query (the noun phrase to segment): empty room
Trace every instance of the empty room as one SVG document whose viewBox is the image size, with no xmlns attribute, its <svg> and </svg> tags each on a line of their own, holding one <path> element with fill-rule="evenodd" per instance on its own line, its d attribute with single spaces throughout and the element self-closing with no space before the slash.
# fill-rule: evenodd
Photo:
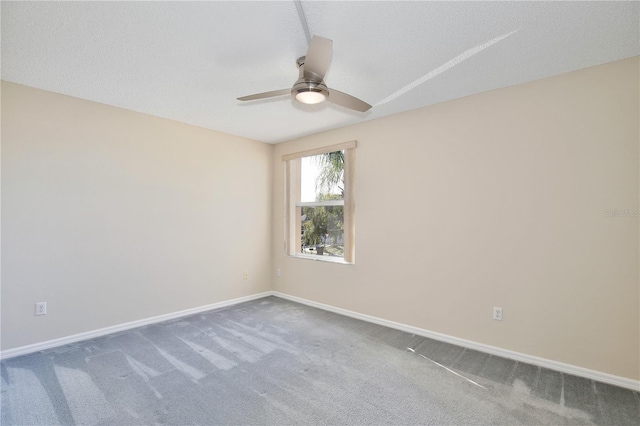
<svg viewBox="0 0 640 426">
<path fill-rule="evenodd" d="M 1 1 L 1 187 L 0 424 L 5 425 L 374 425 L 379 424 L 640 425 L 640 2 L 282 1 L 125 2 Z"/>
</svg>

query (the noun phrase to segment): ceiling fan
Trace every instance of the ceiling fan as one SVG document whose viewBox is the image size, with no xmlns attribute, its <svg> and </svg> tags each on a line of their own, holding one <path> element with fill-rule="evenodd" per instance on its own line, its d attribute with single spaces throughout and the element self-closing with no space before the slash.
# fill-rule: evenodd
<svg viewBox="0 0 640 426">
<path fill-rule="evenodd" d="M 330 65 L 332 53 L 332 40 L 313 35 L 306 55 L 298 58 L 296 62 L 299 69 L 299 77 L 291 89 L 285 89 L 265 92 L 237 98 L 240 102 L 281 96 L 289 94 L 298 101 L 307 104 L 316 104 L 327 100 L 343 107 L 362 112 L 369 110 L 371 105 L 355 97 L 337 90 L 328 88 L 324 81 L 324 76 Z"/>
</svg>

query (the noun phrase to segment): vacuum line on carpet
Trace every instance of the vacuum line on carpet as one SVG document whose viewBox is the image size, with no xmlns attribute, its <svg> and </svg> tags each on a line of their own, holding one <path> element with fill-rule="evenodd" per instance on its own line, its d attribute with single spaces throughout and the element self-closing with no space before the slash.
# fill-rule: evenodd
<svg viewBox="0 0 640 426">
<path fill-rule="evenodd" d="M 470 379 L 433 360 L 415 351 L 414 349 L 407 347 L 407 350 L 411 351 L 411 352 L 420 356 L 427 360 L 428 360 L 440 367 L 441 367 L 457 376 L 462 378 L 467 381 L 475 385 L 484 389 L 486 389 L 485 387 Z"/>
</svg>

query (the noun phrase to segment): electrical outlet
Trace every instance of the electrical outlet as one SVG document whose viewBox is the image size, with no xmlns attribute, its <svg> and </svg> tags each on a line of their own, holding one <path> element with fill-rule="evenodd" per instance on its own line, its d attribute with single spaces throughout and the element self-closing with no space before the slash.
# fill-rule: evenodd
<svg viewBox="0 0 640 426">
<path fill-rule="evenodd" d="M 281 277 L 281 272 L 280 268 L 277 268 L 276 271 L 276 277 Z"/>
<path fill-rule="evenodd" d="M 503 319 L 503 315 L 502 308 L 500 307 L 494 307 L 493 310 L 493 319 L 501 321 Z"/>
<path fill-rule="evenodd" d="M 243 279 L 245 279 L 245 280 L 249 278 L 249 273 L 246 271 L 244 271 L 243 275 Z"/>
<path fill-rule="evenodd" d="M 47 312 L 47 302 L 39 302 L 35 304 L 35 315 L 45 315 Z"/>
</svg>

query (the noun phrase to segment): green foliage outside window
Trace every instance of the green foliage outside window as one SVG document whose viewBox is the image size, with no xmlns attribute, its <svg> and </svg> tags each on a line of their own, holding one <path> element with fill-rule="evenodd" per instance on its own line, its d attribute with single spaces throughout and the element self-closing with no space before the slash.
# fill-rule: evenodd
<svg viewBox="0 0 640 426">
<path fill-rule="evenodd" d="M 325 249 L 329 255 L 343 256 L 344 216 L 344 206 L 316 206 L 314 207 L 302 207 L 302 247 L 313 247 L 319 255 L 324 254 Z M 343 200 L 344 187 L 344 151 L 338 151 L 316 156 L 320 170 L 316 183 L 317 196 L 315 201 Z M 335 193 L 336 188 L 340 194 Z"/>
</svg>

